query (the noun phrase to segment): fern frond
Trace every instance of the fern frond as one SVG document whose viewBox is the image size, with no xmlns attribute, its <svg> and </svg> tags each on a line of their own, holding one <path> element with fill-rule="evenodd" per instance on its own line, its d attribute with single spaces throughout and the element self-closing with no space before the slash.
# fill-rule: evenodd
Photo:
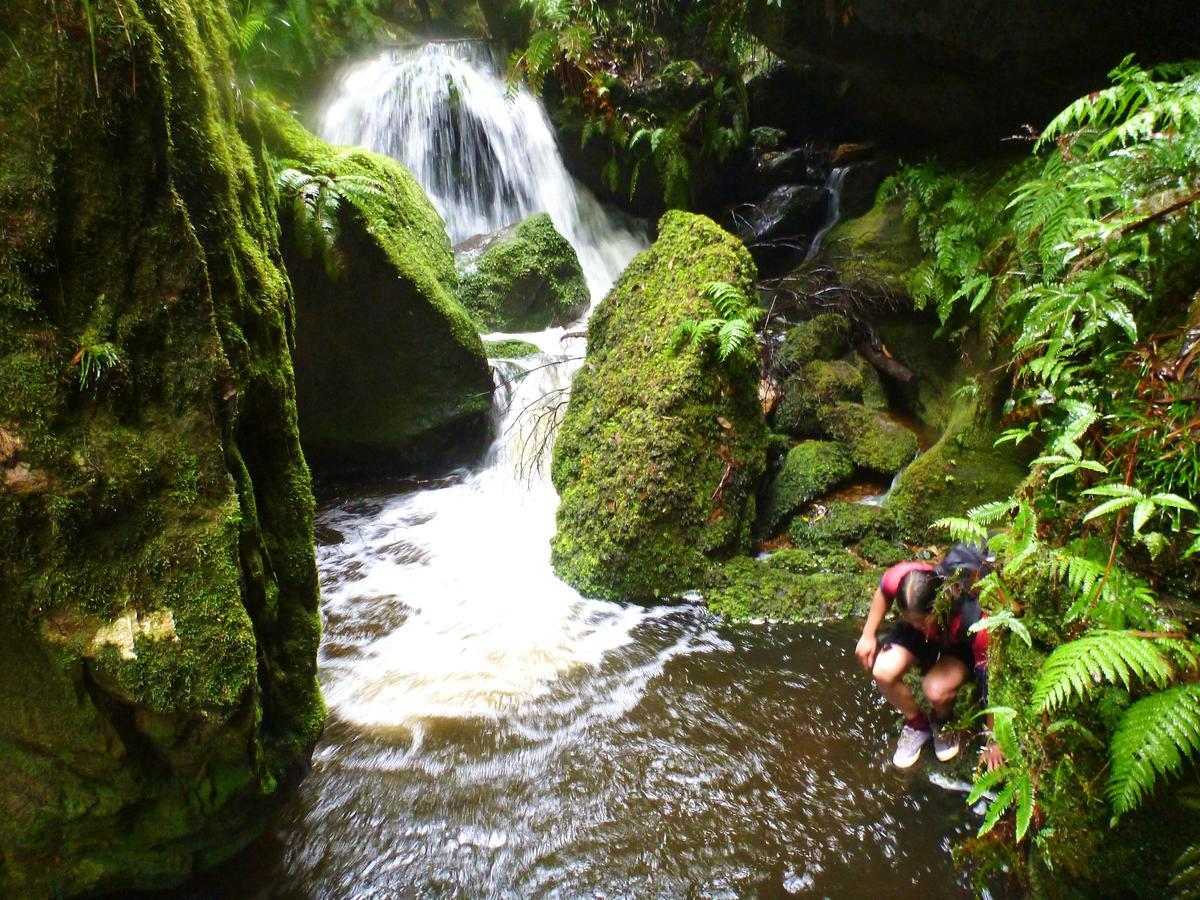
<svg viewBox="0 0 1200 900">
<path fill-rule="evenodd" d="M 1200 684 L 1181 685 L 1143 697 L 1125 711 L 1110 741 L 1111 772 L 1107 792 L 1116 817 L 1138 808 L 1159 780 L 1178 773 L 1186 760 L 1194 758 L 1200 750 Z"/>
<path fill-rule="evenodd" d="M 1058 646 L 1042 666 L 1031 700 L 1035 708 L 1047 712 L 1053 711 L 1070 699 L 1088 697 L 1101 683 L 1119 684 L 1128 689 L 1137 681 L 1162 687 L 1169 683 L 1173 675 L 1173 667 L 1151 640 L 1127 631 L 1093 630 L 1078 639 Z"/>
</svg>

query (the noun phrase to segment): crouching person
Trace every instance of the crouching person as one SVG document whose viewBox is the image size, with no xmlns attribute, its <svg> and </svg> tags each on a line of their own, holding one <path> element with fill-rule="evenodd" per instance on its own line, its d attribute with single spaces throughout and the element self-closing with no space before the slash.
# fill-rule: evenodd
<svg viewBox="0 0 1200 900">
<path fill-rule="evenodd" d="M 919 758 L 924 744 L 932 739 L 936 757 L 943 762 L 954 758 L 961 750 L 961 735 L 945 733 L 940 728 L 949 721 L 959 689 L 971 675 L 976 678 L 986 707 L 987 630 L 971 633 L 970 628 L 983 617 L 973 589 L 986 564 L 976 549 L 960 545 L 952 549 L 937 566 L 922 562 L 901 562 L 886 571 L 876 591 L 855 652 L 860 662 L 873 676 L 882 695 L 906 718 L 892 762 L 901 769 L 912 766 Z M 922 692 L 932 709 L 923 711 L 903 677 L 915 665 L 922 674 Z M 889 609 L 894 606 L 899 619 L 882 638 L 877 633 Z M 948 608 L 939 616 L 934 612 L 935 602 L 944 586 L 950 593 Z"/>
</svg>

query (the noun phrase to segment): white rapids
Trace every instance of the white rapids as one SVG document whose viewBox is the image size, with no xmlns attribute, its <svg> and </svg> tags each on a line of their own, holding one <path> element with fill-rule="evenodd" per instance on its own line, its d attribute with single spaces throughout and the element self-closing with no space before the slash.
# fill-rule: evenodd
<svg viewBox="0 0 1200 900">
<path fill-rule="evenodd" d="M 493 360 L 498 385 L 494 414 L 497 437 L 482 465 L 437 487 L 384 498 L 366 513 L 357 501 L 326 509 L 319 518 L 324 533 L 341 536 L 319 548 L 327 632 L 321 658 L 322 681 L 333 715 L 366 730 L 405 730 L 417 738 L 435 720 L 529 716 L 529 703 L 543 697 L 562 674 L 580 666 L 597 667 L 606 654 L 628 643 L 646 610 L 584 598 L 555 578 L 548 558 L 557 497 L 548 479 L 549 452 L 573 374 L 585 353 L 582 339 L 562 337 L 570 328 L 514 336 L 536 343 L 544 352 L 521 360 Z M 579 255 L 595 302 L 645 242 L 568 175 L 542 104 L 522 90 L 509 100 L 493 52 L 483 43 L 455 42 L 387 50 L 347 68 L 323 108 L 318 131 L 331 142 L 363 146 L 396 157 L 413 172 L 444 219 L 453 242 L 498 229 L 538 212 L 546 211 Z"/>
</svg>

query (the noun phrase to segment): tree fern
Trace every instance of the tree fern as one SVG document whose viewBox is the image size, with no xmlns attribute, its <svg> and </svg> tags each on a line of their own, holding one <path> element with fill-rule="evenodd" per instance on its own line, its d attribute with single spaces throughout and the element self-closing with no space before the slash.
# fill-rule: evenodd
<svg viewBox="0 0 1200 900">
<path fill-rule="evenodd" d="M 1107 791 L 1115 816 L 1121 816 L 1138 807 L 1160 779 L 1179 773 L 1186 761 L 1194 758 L 1200 750 L 1200 684 L 1181 685 L 1143 697 L 1125 711 L 1110 741 L 1111 771 Z"/>
<path fill-rule="evenodd" d="M 1170 682 L 1174 674 L 1173 666 L 1152 640 L 1129 631 L 1110 631 L 1096 629 L 1076 640 L 1060 645 L 1044 663 L 1034 688 L 1032 704 L 1041 711 L 1051 712 L 1071 699 L 1087 698 L 1101 683 L 1119 684 L 1129 689 L 1139 682 L 1162 687 Z"/>
</svg>

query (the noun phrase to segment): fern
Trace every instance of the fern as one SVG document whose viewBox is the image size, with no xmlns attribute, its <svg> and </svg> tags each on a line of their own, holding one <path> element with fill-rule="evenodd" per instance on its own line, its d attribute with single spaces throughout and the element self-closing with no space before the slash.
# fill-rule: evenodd
<svg viewBox="0 0 1200 900">
<path fill-rule="evenodd" d="M 1160 779 L 1179 773 L 1186 761 L 1194 758 L 1200 750 L 1200 684 L 1182 684 L 1142 698 L 1125 711 L 1110 741 L 1111 772 L 1107 792 L 1116 817 L 1126 814 L 1139 806 Z"/>
<path fill-rule="evenodd" d="M 1087 698 L 1101 683 L 1119 684 L 1130 690 L 1137 682 L 1163 687 L 1171 681 L 1174 671 L 1170 662 L 1152 641 L 1133 632 L 1096 629 L 1078 639 L 1059 646 L 1044 663 L 1033 691 L 1032 704 L 1041 711 L 1051 712 L 1072 698 Z"/>
<path fill-rule="evenodd" d="M 1200 897 L 1200 844 L 1193 844 L 1186 849 L 1175 862 L 1170 883 L 1175 892 L 1174 897 L 1178 900 L 1193 900 Z"/>
<path fill-rule="evenodd" d="M 382 186 L 366 176 L 343 175 L 336 178 L 318 174 L 310 174 L 296 168 L 286 167 L 278 173 L 277 182 L 282 195 L 290 201 L 291 217 L 297 247 L 304 256 L 320 255 L 328 278 L 336 281 L 341 275 L 342 257 L 337 246 L 340 230 L 339 216 L 343 203 L 347 201 L 362 209 L 382 192 Z"/>
<path fill-rule="evenodd" d="M 708 282 L 701 288 L 700 295 L 712 303 L 719 316 L 700 320 L 684 320 L 678 324 L 672 334 L 671 342 L 676 351 L 686 345 L 702 346 L 715 336 L 718 361 L 723 363 L 735 359 L 749 364 L 757 359 L 756 324 L 764 313 L 757 305 L 752 304 L 742 290 L 725 282 Z"/>
</svg>

